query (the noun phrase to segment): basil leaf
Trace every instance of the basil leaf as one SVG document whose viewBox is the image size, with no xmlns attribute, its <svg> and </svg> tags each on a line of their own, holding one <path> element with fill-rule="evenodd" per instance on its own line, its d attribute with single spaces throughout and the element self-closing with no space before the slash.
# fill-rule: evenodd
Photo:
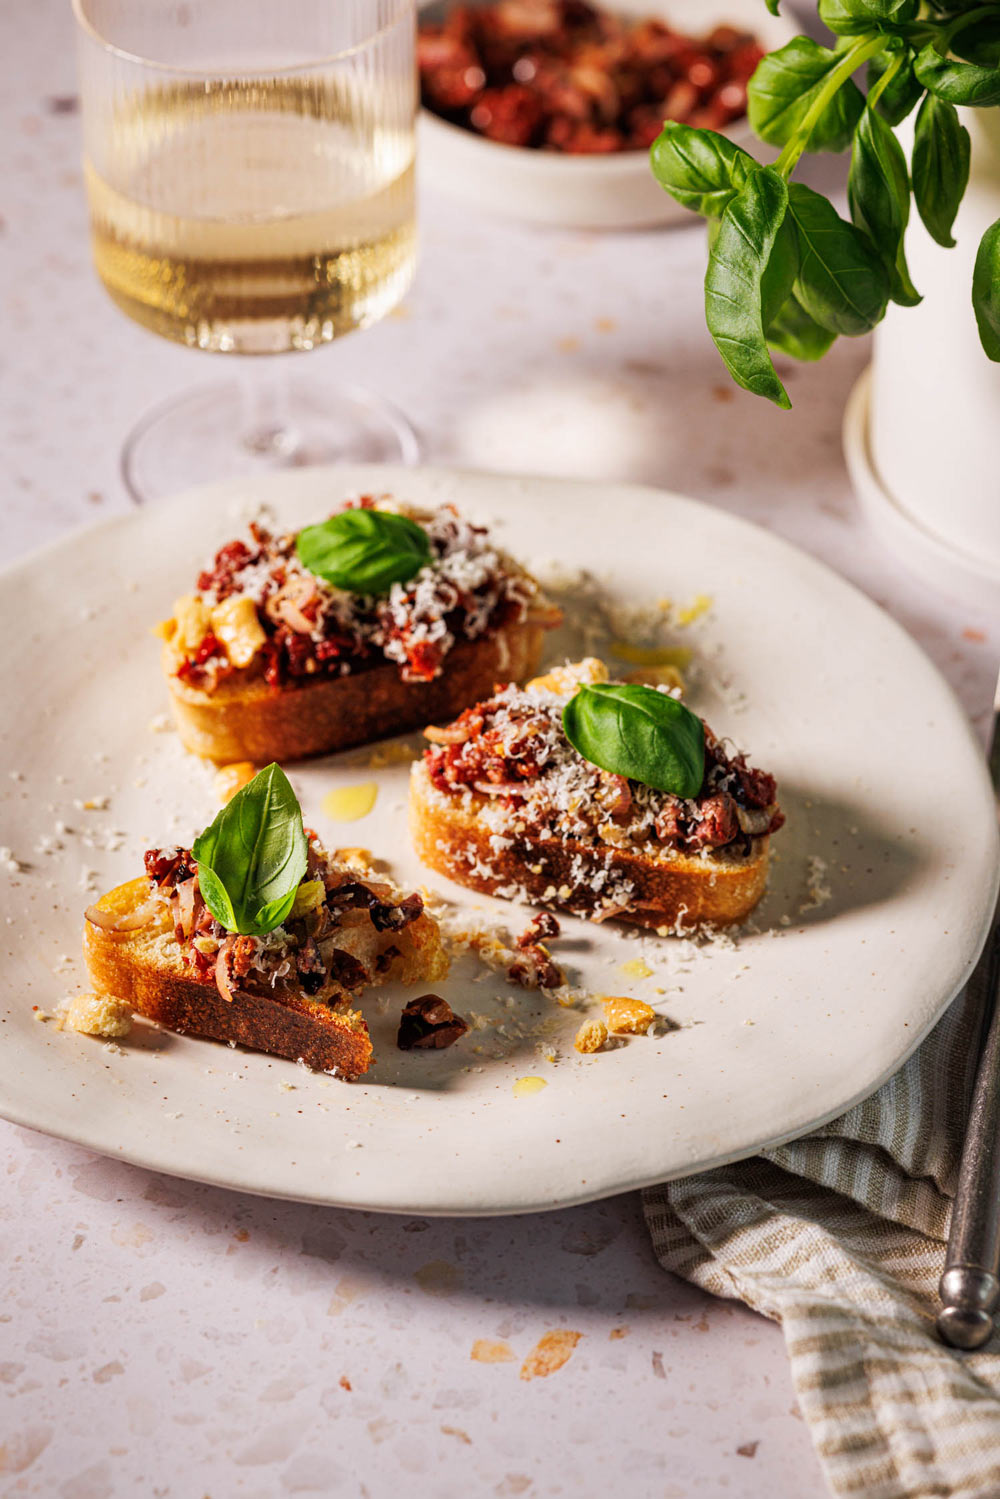
<svg viewBox="0 0 1000 1499">
<path fill-rule="evenodd" d="M 841 35 L 850 35 L 913 19 L 918 11 L 918 0 L 819 0 L 819 17 L 831 31 Z"/>
<path fill-rule="evenodd" d="M 1000 65 L 1000 15 L 994 14 L 961 27 L 951 41 L 951 51 L 958 57 L 966 61 L 990 68 Z"/>
<path fill-rule="evenodd" d="M 955 106 L 931 94 L 927 94 L 917 115 L 912 161 L 913 195 L 922 221 L 937 243 L 946 247 L 955 246 L 952 227 L 968 182 L 970 167 L 970 135 L 959 121 Z"/>
<path fill-rule="evenodd" d="M 1000 220 L 996 221 L 985 233 L 978 249 L 973 276 L 972 300 L 982 345 L 990 360 L 1000 363 Z"/>
<path fill-rule="evenodd" d="M 394 582 L 406 582 L 432 559 L 427 533 L 417 523 L 405 516 L 375 509 L 356 508 L 340 512 L 324 522 L 304 529 L 297 537 L 296 548 L 299 559 L 306 568 L 335 587 L 362 594 L 375 595 L 388 592 Z"/>
<path fill-rule="evenodd" d="M 784 181 L 772 167 L 757 167 L 725 211 L 710 251 L 705 280 L 706 321 L 714 342 L 734 379 L 744 388 L 786 409 L 792 404 L 773 367 L 764 334 L 764 282 L 778 245 L 767 289 L 769 306 L 777 310 L 791 286 L 797 267 L 797 255 L 788 255 L 789 238 L 785 237 L 778 243 L 788 204 L 788 192 Z"/>
<path fill-rule="evenodd" d="M 602 769 L 635 780 L 654 789 L 685 798 L 697 797 L 704 779 L 704 727 L 701 720 L 674 697 L 642 685 L 600 683 L 582 686 L 563 710 L 563 728 L 570 743 L 586 760 Z"/>
<path fill-rule="evenodd" d="M 820 326 L 836 334 L 855 336 L 868 332 L 883 318 L 889 298 L 889 278 L 879 257 L 865 235 L 841 218 L 829 201 L 800 182 L 789 184 L 788 211 L 797 229 L 801 265 L 793 291 L 805 311 Z"/>
<path fill-rule="evenodd" d="M 786 212 L 769 257 L 761 281 L 761 322 L 765 330 L 771 325 L 791 293 L 799 268 L 798 242 L 793 222 L 789 219 Z"/>
<path fill-rule="evenodd" d="M 928 43 L 918 55 L 915 65 L 915 76 L 931 93 L 952 104 L 985 107 L 1000 103 L 1000 68 L 982 66 L 956 61 L 941 55 L 932 43 Z"/>
<path fill-rule="evenodd" d="M 262 770 L 230 800 L 207 829 L 195 841 L 192 852 L 198 864 L 199 887 L 209 911 L 228 931 L 248 935 L 261 935 L 277 927 L 287 916 L 307 867 L 307 843 L 299 804 L 285 774 L 276 763 Z"/>
<path fill-rule="evenodd" d="M 915 54 L 908 46 L 906 59 L 877 98 L 874 108 L 891 126 L 896 126 L 909 115 L 924 93 L 924 86 L 916 79 L 913 66 Z M 881 78 L 897 54 L 891 46 L 885 51 L 869 61 L 867 72 L 869 95 L 873 87 Z"/>
<path fill-rule="evenodd" d="M 772 15 L 778 15 L 780 0 L 765 0 L 765 3 L 768 10 Z"/>
<path fill-rule="evenodd" d="M 804 309 L 793 291 L 771 320 L 764 325 L 768 346 L 802 361 L 814 361 L 823 357 L 835 340 L 835 334 L 817 324 Z"/>
<path fill-rule="evenodd" d="M 911 281 L 904 254 L 904 235 L 910 211 L 910 185 L 904 154 L 892 130 L 878 114 L 866 105 L 854 136 L 848 186 L 848 197 L 854 224 L 868 235 L 879 254 L 890 278 L 892 299 L 902 305 L 914 305 L 921 300 Z"/>
<path fill-rule="evenodd" d="M 707 217 L 721 217 L 732 198 L 743 186 L 756 164 L 752 156 L 734 145 L 726 137 L 707 129 L 697 129 L 679 122 L 668 121 L 651 148 L 650 159 L 653 172 L 662 187 L 681 205 Z"/>
<path fill-rule="evenodd" d="M 775 146 L 784 146 L 798 131 L 807 112 L 824 86 L 830 73 L 842 60 L 841 56 L 806 37 L 798 36 L 762 59 L 748 84 L 748 116 L 751 127 L 761 139 Z M 810 133 L 806 148 L 811 151 L 841 151 L 848 146 L 863 107 L 863 97 L 854 82 L 849 79 L 836 93 L 820 114 Z"/>
</svg>

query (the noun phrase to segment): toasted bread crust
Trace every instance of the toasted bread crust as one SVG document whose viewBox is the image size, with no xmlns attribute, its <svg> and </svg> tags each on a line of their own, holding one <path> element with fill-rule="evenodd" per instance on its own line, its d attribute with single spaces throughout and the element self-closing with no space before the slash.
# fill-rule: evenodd
<svg viewBox="0 0 1000 1499">
<path fill-rule="evenodd" d="M 259 764 L 291 761 L 342 750 L 455 717 L 468 704 L 489 696 L 498 680 L 522 680 L 538 668 L 544 634 L 543 626 L 529 619 L 481 639 L 457 642 L 445 658 L 441 675 L 429 682 L 404 682 L 397 664 L 389 663 L 339 678 L 311 678 L 280 688 L 269 687 L 257 665 L 224 679 L 212 694 L 186 684 L 171 673 L 177 658 L 170 645 L 165 646 L 163 666 L 167 675 L 173 711 L 182 742 L 189 751 L 219 763 L 247 760 Z"/>
<path fill-rule="evenodd" d="M 239 992 L 231 1004 L 222 998 L 215 985 L 196 982 L 185 968 L 180 947 L 174 939 L 167 908 L 160 917 L 134 932 L 107 931 L 88 920 L 82 946 L 94 990 L 127 1000 L 136 1011 L 170 1029 L 237 1044 L 292 1060 L 303 1060 L 308 1066 L 353 1080 L 368 1069 L 373 1050 L 364 1020 L 354 1011 L 338 1012 L 292 986 L 276 986 L 272 996 Z M 448 964 L 435 923 L 423 914 L 395 939 L 402 951 L 385 977 L 405 982 L 432 981 L 446 973 Z M 122 915 L 138 908 L 149 895 L 149 880 L 141 877 L 113 889 L 97 903 L 103 909 Z M 343 989 L 334 989 L 329 997 L 335 1002 L 352 998 Z"/>
<path fill-rule="evenodd" d="M 430 780 L 425 763 L 418 762 L 411 772 L 409 809 L 411 835 L 418 857 L 432 869 L 459 883 L 487 894 L 506 894 L 513 886 L 521 899 L 599 919 L 611 915 L 627 923 L 675 932 L 733 925 L 745 919 L 763 895 L 766 883 L 769 838 L 754 838 L 747 858 L 736 859 L 720 854 L 697 857 L 666 849 L 654 857 L 621 849 L 596 848 L 579 840 L 523 837 L 507 847 L 496 849 L 490 845 L 491 830 L 478 816 L 488 801 L 474 792 L 452 796 L 437 790 Z M 626 908 L 615 909 L 614 888 L 626 880 L 633 886 Z"/>
</svg>

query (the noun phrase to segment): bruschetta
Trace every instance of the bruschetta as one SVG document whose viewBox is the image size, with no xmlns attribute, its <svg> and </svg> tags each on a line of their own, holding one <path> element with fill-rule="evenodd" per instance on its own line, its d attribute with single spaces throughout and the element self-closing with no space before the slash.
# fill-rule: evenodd
<svg viewBox="0 0 1000 1499">
<path fill-rule="evenodd" d="M 389 498 L 362 497 L 312 528 L 280 536 L 254 523 L 245 537 L 225 544 L 198 578 L 196 591 L 177 600 L 171 618 L 161 625 L 163 660 L 175 720 L 186 749 L 219 763 L 291 761 L 353 747 L 454 717 L 464 706 L 488 694 L 497 680 L 523 680 L 538 668 L 544 633 L 561 618 L 531 575 L 495 544 L 486 529 L 464 519 L 449 505 L 432 512 L 397 505 Z"/>
<path fill-rule="evenodd" d="M 667 718 L 684 714 L 693 759 L 681 796 L 593 763 L 574 747 L 567 734 L 567 708 L 579 692 L 593 689 L 598 706 L 619 707 L 615 694 L 658 717 L 657 693 L 677 697 L 671 688 L 610 684 L 604 664 L 593 659 L 563 667 L 520 688 L 512 683 L 464 712 L 450 725 L 426 729 L 431 745 L 411 772 L 410 828 L 417 853 L 429 867 L 459 883 L 488 894 L 561 908 L 600 922 L 611 917 L 672 935 L 744 921 L 762 896 L 766 884 L 769 838 L 783 823 L 773 776 L 749 766 L 742 754 L 730 752 L 702 721 L 676 703 Z M 637 729 L 646 733 L 648 713 Z"/>
<path fill-rule="evenodd" d="M 228 914 L 213 863 L 225 873 L 234 863 L 205 847 L 205 869 L 192 850 L 176 847 L 152 849 L 145 854 L 145 873 L 108 892 L 85 912 L 84 954 L 95 993 L 123 1000 L 135 1011 L 171 1029 L 240 1044 L 352 1080 L 366 1071 L 373 1051 L 365 1021 L 354 1005 L 370 986 L 394 980 L 409 984 L 443 979 L 450 965 L 438 926 L 416 893 L 404 895 L 387 881 L 369 876 L 324 850 L 313 835 L 303 835 L 301 879 L 293 868 L 286 901 L 268 907 L 271 919 L 256 920 L 253 934 L 232 927 L 249 924 Z M 242 817 L 241 835 L 250 825 L 239 801 L 253 783 L 229 803 L 231 828 Z"/>
</svg>

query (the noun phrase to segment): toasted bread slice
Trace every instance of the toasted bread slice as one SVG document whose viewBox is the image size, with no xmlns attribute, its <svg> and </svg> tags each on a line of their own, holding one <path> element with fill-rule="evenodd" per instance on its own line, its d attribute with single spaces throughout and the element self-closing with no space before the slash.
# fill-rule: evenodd
<svg viewBox="0 0 1000 1499">
<path fill-rule="evenodd" d="M 457 795 L 441 792 L 432 783 L 425 762 L 413 766 L 410 787 L 410 829 L 415 850 L 423 862 L 442 875 L 483 893 L 555 907 L 598 920 L 609 917 L 672 934 L 708 927 L 724 927 L 744 921 L 762 897 L 766 885 L 769 840 L 766 835 L 751 839 L 749 851 L 736 857 L 723 851 L 693 855 L 665 848 L 652 854 L 597 846 L 570 838 L 538 838 L 522 834 L 505 845 L 482 816 L 492 806 L 489 798 L 470 791 Z"/>
<path fill-rule="evenodd" d="M 220 681 L 211 693 L 176 677 L 176 654 L 169 642 L 164 649 L 164 663 L 174 715 L 182 742 L 190 752 L 218 763 L 246 760 L 258 764 L 293 761 L 358 746 L 454 717 L 464 707 L 489 693 L 497 680 L 522 680 L 538 668 L 545 628 L 530 618 L 487 637 L 457 643 L 448 654 L 441 675 L 430 681 L 405 681 L 395 664 L 385 663 L 344 677 L 307 677 L 277 689 L 266 684 L 259 662 Z"/>
<path fill-rule="evenodd" d="M 346 1007 L 357 995 L 330 978 L 314 997 L 306 993 L 294 973 L 271 984 L 267 979 L 241 987 L 227 1000 L 212 980 L 199 980 L 185 961 L 185 949 L 176 937 L 170 905 L 160 903 L 150 920 L 134 930 L 112 930 L 87 919 L 84 935 L 84 955 L 95 991 L 125 999 L 136 1011 L 170 1029 L 237 1044 L 293 1060 L 302 1060 L 310 1067 L 353 1080 L 368 1069 L 373 1050 L 364 1019 L 358 1011 Z M 347 911 L 336 936 L 339 948 L 363 964 L 369 972 L 381 967 L 380 978 L 408 983 L 436 981 L 448 971 L 448 961 L 436 922 L 424 912 L 401 931 L 377 931 L 364 910 Z M 150 879 L 141 877 L 114 888 L 97 902 L 97 911 L 114 920 L 129 920 L 150 900 Z"/>
</svg>

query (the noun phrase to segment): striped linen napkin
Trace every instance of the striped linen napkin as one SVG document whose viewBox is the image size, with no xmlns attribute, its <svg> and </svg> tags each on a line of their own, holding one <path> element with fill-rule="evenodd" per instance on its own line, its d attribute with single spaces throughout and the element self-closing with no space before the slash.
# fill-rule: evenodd
<svg viewBox="0 0 1000 1499">
<path fill-rule="evenodd" d="M 936 1294 L 977 1054 L 981 997 L 969 987 L 908 1062 L 876 1094 L 824 1128 L 752 1159 L 645 1190 L 643 1210 L 661 1265 L 718 1296 L 738 1299 L 782 1324 L 798 1398 L 832 1494 L 857 1499 L 988 1499 L 1000 1497 L 1000 1337 L 976 1354 L 958 1354 L 935 1337 Z"/>
</svg>

